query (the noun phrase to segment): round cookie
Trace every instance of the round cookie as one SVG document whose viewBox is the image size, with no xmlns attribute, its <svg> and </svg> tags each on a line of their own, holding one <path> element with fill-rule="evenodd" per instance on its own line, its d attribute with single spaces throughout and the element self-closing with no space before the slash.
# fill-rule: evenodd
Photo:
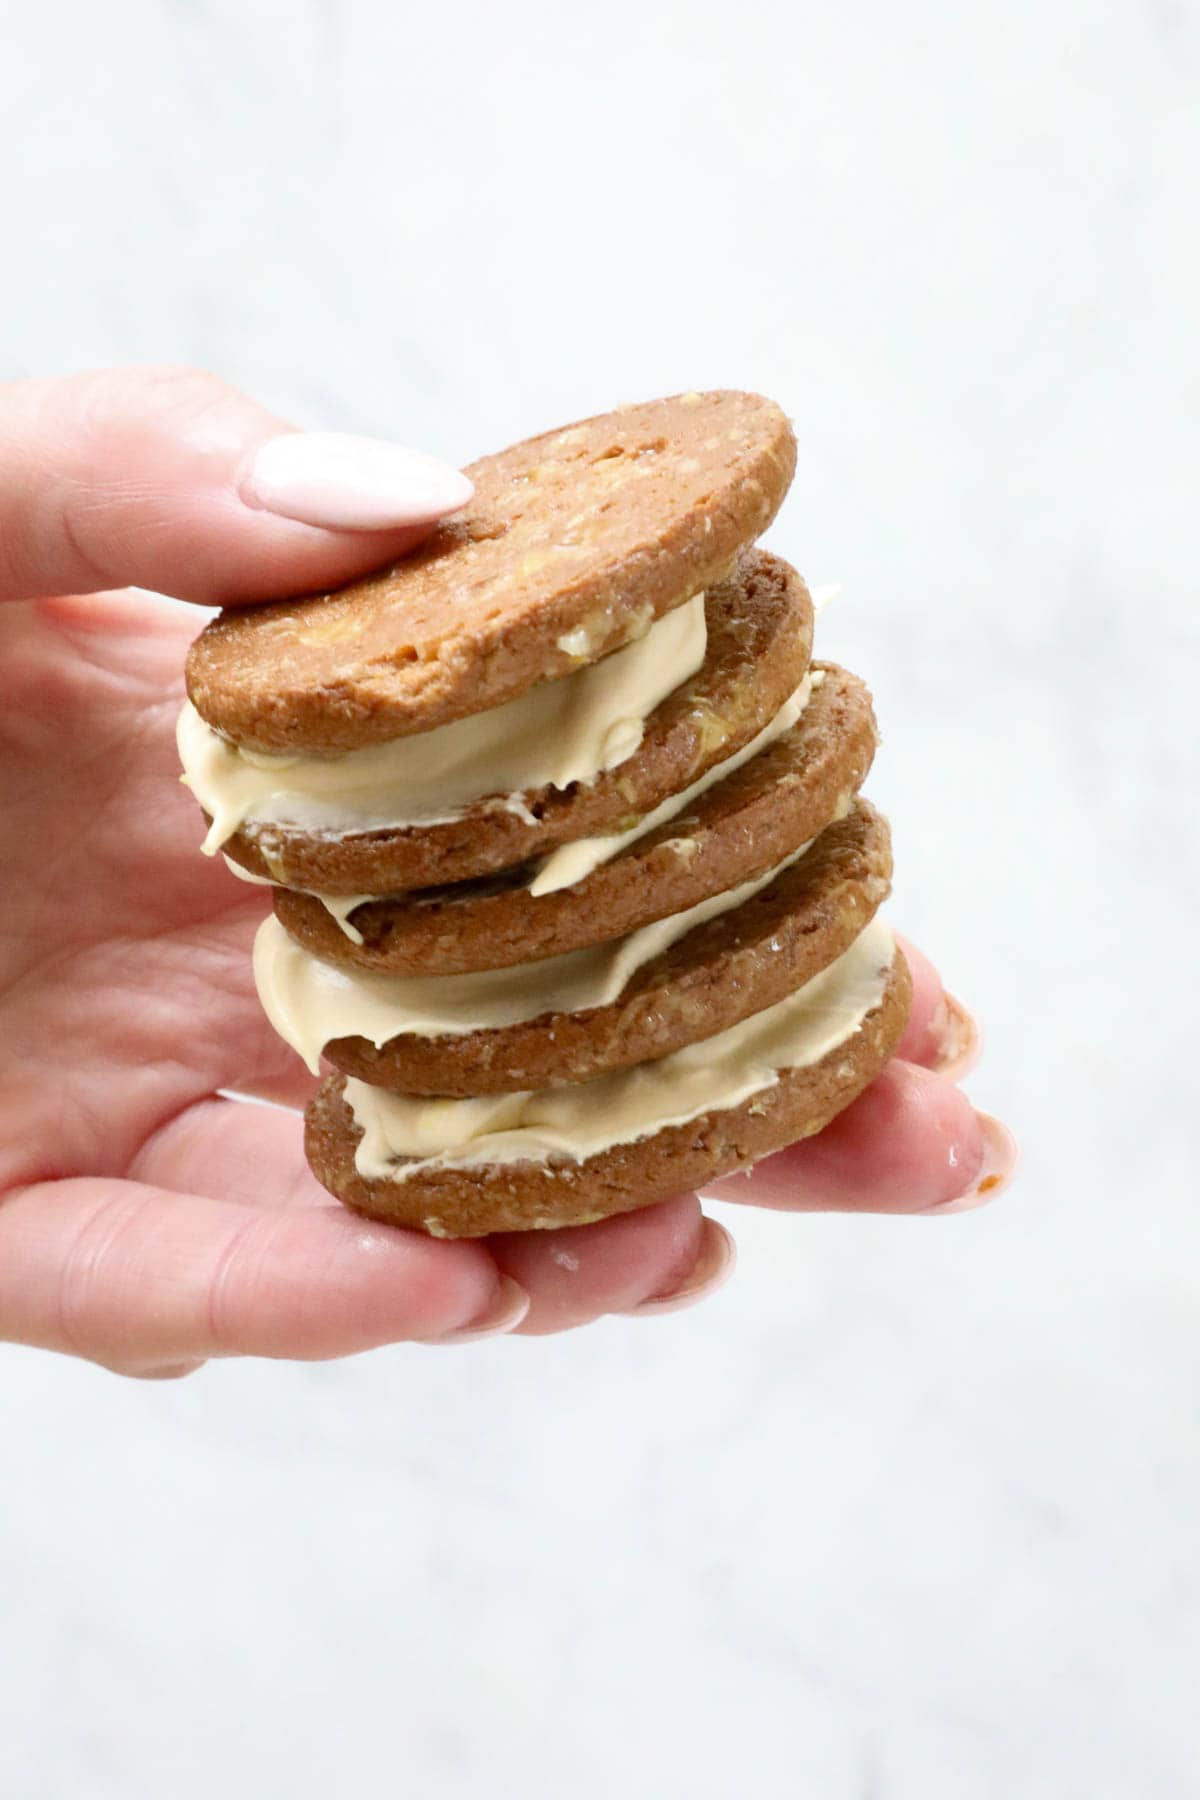
<svg viewBox="0 0 1200 1800">
<path fill-rule="evenodd" d="M 323 1185 L 347 1206 L 372 1218 L 446 1237 L 580 1225 L 643 1206 L 712 1181 L 821 1130 L 868 1085 L 892 1053 L 903 1031 L 911 998 L 911 980 L 902 954 L 897 948 L 883 998 L 854 1035 L 811 1066 L 783 1071 L 776 1084 L 737 1106 L 708 1113 L 635 1142 L 617 1145 L 581 1162 L 532 1162 L 418 1170 L 402 1182 L 361 1177 L 354 1163 L 360 1132 L 343 1097 L 344 1075 L 326 1077 L 307 1109 L 305 1143 L 309 1164 Z"/>
<path fill-rule="evenodd" d="M 598 659 L 642 634 L 653 620 L 719 579 L 741 547 L 759 536 L 774 516 L 795 470 L 795 437 L 780 407 L 756 394 L 712 391 L 629 406 L 526 441 L 467 467 L 476 490 L 471 505 L 442 524 L 416 553 L 336 592 L 222 612 L 193 644 L 187 660 L 188 694 L 201 716 L 237 744 L 267 752 L 335 753 L 426 730 L 500 704 L 536 684 Z"/>
<path fill-rule="evenodd" d="M 804 856 L 740 906 L 699 926 L 640 968 L 614 1002 L 574 1013 L 550 1013 L 512 1025 L 455 1036 L 399 1035 L 378 1048 L 363 1037 L 339 1037 L 326 1044 L 324 1054 L 338 1069 L 372 1085 L 414 1095 L 464 1097 L 567 1085 L 667 1055 L 683 1046 L 714 1035 L 794 992 L 837 958 L 861 932 L 891 889 L 890 835 L 885 819 L 862 799 L 849 816 L 825 830 Z"/>
<path fill-rule="evenodd" d="M 294 938 L 327 962 L 407 975 L 447 974 L 506 967 L 605 941 L 687 908 L 769 869 L 829 824 L 860 787 L 873 759 L 877 736 L 869 692 L 861 680 L 835 665 L 818 664 L 821 680 L 792 730 L 699 796 L 690 806 L 570 887 L 535 898 L 527 891 L 528 870 L 447 891 L 365 903 L 349 916 L 365 942 L 356 946 L 313 895 L 276 888 L 275 915 Z"/>
<path fill-rule="evenodd" d="M 780 559 L 756 550 L 742 556 L 732 574 L 709 589 L 705 605 L 708 639 L 704 664 L 650 713 L 638 750 L 589 784 L 526 791 L 521 813 L 486 801 L 451 823 L 343 834 L 249 821 L 223 846 L 226 852 L 251 872 L 290 887 L 332 894 L 386 894 L 469 879 L 526 861 L 569 840 L 619 829 L 683 788 L 755 736 L 804 677 L 811 652 L 813 614 L 807 590 L 799 575 Z"/>
</svg>

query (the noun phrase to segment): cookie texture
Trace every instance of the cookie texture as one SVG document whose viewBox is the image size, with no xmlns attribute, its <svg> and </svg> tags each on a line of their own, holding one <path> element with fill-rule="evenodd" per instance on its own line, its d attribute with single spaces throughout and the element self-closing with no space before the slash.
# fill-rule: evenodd
<svg viewBox="0 0 1200 1800">
<path fill-rule="evenodd" d="M 324 1186 L 348 1207 L 373 1218 L 447 1237 L 483 1236 L 495 1232 L 566 1227 L 633 1210 L 709 1182 L 818 1132 L 868 1085 L 891 1055 L 903 1031 L 911 997 L 911 981 L 902 954 L 897 949 L 883 999 L 850 1038 L 812 1066 L 784 1071 L 777 1083 L 736 1107 L 713 1111 L 634 1143 L 618 1145 L 579 1163 L 561 1160 L 418 1170 L 401 1182 L 360 1177 L 353 1158 L 360 1133 L 343 1095 L 344 1075 L 324 1079 L 306 1114 L 306 1149 L 311 1168 Z"/>
<path fill-rule="evenodd" d="M 332 1062 L 304 1117 L 307 1160 L 327 1191 L 363 1215 L 446 1238 L 587 1224 L 704 1184 L 818 1132 L 870 1083 L 899 1043 L 912 996 L 908 964 L 874 917 L 891 884 L 888 824 L 858 793 L 878 743 L 870 694 L 856 677 L 829 663 L 810 668 L 814 608 L 797 572 L 755 546 L 795 473 L 796 439 L 779 406 L 755 394 L 719 390 L 629 406 L 528 440 L 469 466 L 475 498 L 411 555 L 339 591 L 222 612 L 189 651 L 181 744 L 190 783 L 221 815 L 207 849 L 249 808 L 333 821 L 334 829 L 248 819 L 223 847 L 244 870 L 273 884 L 274 913 L 290 937 L 332 969 L 300 956 L 271 925 L 261 934 L 255 967 L 266 1011 L 287 1039 Z M 643 639 L 656 620 L 704 592 L 706 659 L 696 673 L 657 636 L 642 659 L 676 686 L 645 720 L 638 748 L 615 769 L 563 788 L 502 791 L 537 776 L 522 746 L 545 726 L 495 719 L 489 740 L 509 745 L 508 765 L 477 747 L 444 805 L 436 788 L 415 803 L 402 780 L 429 788 L 438 747 L 421 735 L 489 711 Z M 491 1118 L 541 1121 L 519 1144 L 530 1160 L 443 1167 L 404 1159 L 364 1178 L 354 1162 L 362 1136 L 345 1092 L 348 1080 L 375 1144 L 445 1143 Z M 387 1033 L 398 1020 L 393 989 L 345 983 L 354 970 L 405 978 L 511 971 L 471 987 L 410 989 L 408 1021 L 502 1020 L 532 1004 L 579 1008 L 436 1037 L 401 1031 L 379 1047 L 349 1027 Z M 614 1000 L 585 1007 L 617 982 L 604 953 L 551 971 L 535 1002 L 527 997 L 540 960 L 611 944 L 621 970 L 645 954 Z M 535 897 L 529 889 L 550 852 L 592 838 L 618 838 L 625 847 L 589 870 L 595 846 L 542 872 L 575 884 Z M 449 822 L 340 831 L 340 822 L 448 810 L 489 786 L 497 790 Z M 197 725 L 195 713 L 236 750 L 298 759 L 289 769 L 254 773 Z M 384 754 L 318 779 L 312 764 L 381 745 Z M 858 1027 L 809 1067 L 778 1065 L 820 1049 L 858 1018 Z M 631 843 L 624 839 L 672 799 L 680 810 Z M 774 1083 L 729 1107 L 719 1101 L 775 1070 Z M 327 805 L 327 790 L 351 792 L 359 775 L 366 804 Z M 352 906 L 350 938 L 317 895 Z M 630 949 L 620 940 L 664 918 L 674 922 Z M 699 922 L 675 918 L 707 902 L 729 909 Z M 576 687 L 546 698 L 561 711 L 575 706 Z M 648 1135 L 596 1149 L 617 1128 Z M 651 1129 L 715 1098 L 693 1121 Z M 437 1101 L 481 1100 L 447 1117 Z M 534 1104 L 484 1099 L 535 1092 Z M 617 710 L 651 705 L 621 694 Z M 830 985 L 803 991 L 826 969 Z"/>
<path fill-rule="evenodd" d="M 821 679 L 803 713 L 788 733 L 699 796 L 685 812 L 649 833 L 573 886 L 535 898 L 527 890 L 527 868 L 493 880 L 364 904 L 349 916 L 365 942 L 356 946 L 312 895 L 276 888 L 274 912 L 292 937 L 328 962 L 399 974 L 456 973 L 513 966 L 620 936 L 738 885 L 776 864 L 830 823 L 858 790 L 871 764 L 878 736 L 869 692 L 859 679 L 833 664 L 817 664 Z"/>
<path fill-rule="evenodd" d="M 683 1046 L 715 1035 L 797 990 L 849 948 L 888 894 L 892 867 L 889 829 L 881 814 L 861 799 L 847 818 L 829 827 L 803 857 L 739 907 L 700 925 L 638 970 L 614 1002 L 572 1013 L 551 1013 L 504 1027 L 445 1037 L 399 1035 L 380 1048 L 360 1037 L 336 1038 L 323 1052 L 337 1068 L 372 1085 L 415 1095 L 462 1097 L 567 1085 L 669 1054 Z"/>
<path fill-rule="evenodd" d="M 629 406 L 517 444 L 467 467 L 476 491 L 471 505 L 442 524 L 419 550 L 388 568 L 335 592 L 223 612 L 200 635 L 187 657 L 187 688 L 200 715 L 236 743 L 262 751 L 331 753 L 422 731 L 506 702 L 541 680 L 554 679 L 641 636 L 654 619 L 720 579 L 737 553 L 770 523 L 795 471 L 795 438 L 783 411 L 762 396 L 721 390 Z"/>
<path fill-rule="evenodd" d="M 705 604 L 708 638 L 704 665 L 651 712 L 638 750 L 590 784 L 526 791 L 518 813 L 500 802 L 482 803 L 451 823 L 343 834 L 248 822 L 223 848 L 241 865 L 286 886 L 333 894 L 384 894 L 469 879 L 517 864 L 570 840 L 623 828 L 754 738 L 805 675 L 811 653 L 812 605 L 803 581 L 787 563 L 764 552 L 753 551 L 740 558 L 734 572 L 709 590 Z"/>
</svg>

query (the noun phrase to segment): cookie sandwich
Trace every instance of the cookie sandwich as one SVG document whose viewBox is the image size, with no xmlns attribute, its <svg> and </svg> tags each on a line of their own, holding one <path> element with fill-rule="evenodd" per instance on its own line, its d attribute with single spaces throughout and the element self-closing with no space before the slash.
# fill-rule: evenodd
<svg viewBox="0 0 1200 1800">
<path fill-rule="evenodd" d="M 877 743 L 870 695 L 854 674 L 812 659 L 813 600 L 797 571 L 759 546 L 795 471 L 795 438 L 781 409 L 756 394 L 713 391 L 632 406 L 526 441 L 468 467 L 475 498 L 405 560 L 335 592 L 221 613 L 191 646 L 178 738 L 185 779 L 208 819 L 203 849 L 274 892 L 254 953 L 258 992 L 272 1024 L 323 1078 L 305 1116 L 307 1158 L 324 1187 L 358 1212 L 444 1237 L 583 1224 L 693 1188 L 820 1130 L 872 1080 L 899 1041 L 910 998 L 907 968 L 878 912 L 892 876 L 888 824 L 859 793 Z"/>
</svg>

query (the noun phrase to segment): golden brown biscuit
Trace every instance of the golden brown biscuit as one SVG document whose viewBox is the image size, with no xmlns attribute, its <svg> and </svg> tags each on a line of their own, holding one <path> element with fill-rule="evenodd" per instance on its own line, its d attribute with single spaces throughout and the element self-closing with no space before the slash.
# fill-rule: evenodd
<svg viewBox="0 0 1200 1800">
<path fill-rule="evenodd" d="M 612 651 L 644 632 L 652 621 L 720 578 L 738 551 L 769 525 L 795 471 L 795 441 L 789 421 L 775 403 L 754 394 L 715 391 L 629 406 L 529 440 L 469 466 L 475 498 L 411 556 L 337 592 L 224 612 L 196 639 L 187 660 L 188 694 L 201 716 L 239 745 L 275 752 L 336 753 L 414 733 L 490 708 Z"/>
<path fill-rule="evenodd" d="M 362 1037 L 336 1038 L 323 1051 L 336 1068 L 373 1085 L 415 1095 L 460 1097 L 552 1087 L 586 1081 L 601 1073 L 662 1057 L 687 1044 L 710 1037 L 795 991 L 838 957 L 862 931 L 890 890 L 891 840 L 886 820 L 862 799 L 847 818 L 827 828 L 805 855 L 739 907 L 701 924 L 638 970 L 614 1002 L 573 1013 L 554 1012 L 504 1027 L 446 1036 L 399 1035 L 378 1048 Z"/>
<path fill-rule="evenodd" d="M 575 838 L 618 829 L 683 788 L 754 737 L 803 678 L 811 652 L 812 608 L 803 580 L 781 559 L 753 550 L 740 559 L 736 572 L 710 590 L 706 604 L 708 642 L 704 665 L 665 699 L 648 718 L 641 743 L 630 757 L 589 784 L 527 791 L 521 815 L 500 804 L 481 803 L 453 823 L 343 834 L 270 824 L 246 824 L 223 848 L 244 867 L 287 886 L 332 894 L 384 894 L 472 878 L 521 862 Z"/>
<path fill-rule="evenodd" d="M 449 1237 L 577 1225 L 638 1208 L 711 1181 L 818 1132 L 870 1083 L 890 1056 L 903 1031 L 911 996 L 910 972 L 897 949 L 884 997 L 852 1037 L 811 1066 L 783 1071 L 776 1084 L 735 1107 L 713 1111 L 639 1141 L 620 1144 L 578 1163 L 560 1160 L 418 1170 L 402 1181 L 363 1178 L 354 1166 L 360 1132 L 343 1097 L 344 1075 L 325 1078 L 306 1113 L 306 1152 L 313 1171 L 328 1190 L 353 1209 L 380 1220 Z"/>
<path fill-rule="evenodd" d="M 511 966 L 614 938 L 731 888 L 774 865 L 825 827 L 858 790 L 871 764 L 877 734 L 869 692 L 856 677 L 834 665 L 817 664 L 822 677 L 798 722 L 787 734 L 698 797 L 683 814 L 665 823 L 571 887 L 535 898 L 527 892 L 527 869 L 487 882 L 364 904 L 349 916 L 365 943 L 354 945 L 319 901 L 307 894 L 277 888 L 274 898 L 276 916 L 294 938 L 326 961 L 400 974 L 454 973 Z"/>
</svg>

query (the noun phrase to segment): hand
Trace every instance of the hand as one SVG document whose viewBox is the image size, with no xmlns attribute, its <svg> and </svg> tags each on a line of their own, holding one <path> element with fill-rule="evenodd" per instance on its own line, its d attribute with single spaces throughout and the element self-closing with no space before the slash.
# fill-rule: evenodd
<svg viewBox="0 0 1200 1800">
<path fill-rule="evenodd" d="M 730 1240 L 689 1195 L 584 1229 L 449 1243 L 359 1220 L 330 1199 L 307 1172 L 296 1113 L 247 1105 L 222 1090 L 302 1108 L 312 1080 L 261 1017 L 251 980 L 250 945 L 266 899 L 199 854 L 200 816 L 179 781 L 172 733 L 196 614 L 136 592 L 103 591 L 127 583 L 214 605 L 337 585 L 411 547 L 437 517 L 463 503 L 462 479 L 442 465 L 365 441 L 288 435 L 289 428 L 211 377 L 181 370 L 134 370 L 0 388 L 0 735 L 0 862 L 5 874 L 0 979 L 0 1337 L 80 1355 L 131 1375 L 183 1374 L 211 1356 L 336 1357 L 395 1340 L 454 1341 L 492 1329 L 559 1330 L 612 1311 L 652 1311 L 707 1290 L 730 1263 Z M 961 1070 L 972 1028 L 946 1001 L 930 965 L 913 953 L 916 999 L 901 1056 L 825 1133 L 724 1184 L 724 1198 L 791 1210 L 945 1211 L 974 1199 L 1010 1156 L 1007 1137 L 977 1115 L 947 1077 Z"/>
</svg>

